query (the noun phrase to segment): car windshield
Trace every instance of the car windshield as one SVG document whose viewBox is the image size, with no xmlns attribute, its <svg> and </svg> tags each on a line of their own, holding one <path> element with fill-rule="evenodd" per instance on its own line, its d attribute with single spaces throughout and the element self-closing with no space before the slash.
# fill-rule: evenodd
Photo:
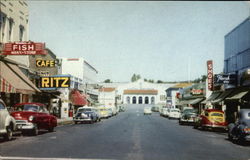
<svg viewBox="0 0 250 160">
<path fill-rule="evenodd" d="M 186 109 L 182 112 L 185 113 L 196 113 L 196 110 L 192 109 Z"/>
<path fill-rule="evenodd" d="M 223 114 L 222 113 L 214 112 L 209 115 L 212 116 L 223 117 Z"/>
<path fill-rule="evenodd" d="M 25 104 L 27 105 L 22 105 L 15 107 L 15 111 L 29 111 L 38 112 L 39 108 L 39 106 L 31 104 Z"/>
<path fill-rule="evenodd" d="M 92 111 L 92 109 L 90 108 L 82 108 L 77 111 L 79 112 L 83 112 Z"/>
<path fill-rule="evenodd" d="M 171 110 L 171 112 L 181 112 L 178 110 Z"/>
</svg>

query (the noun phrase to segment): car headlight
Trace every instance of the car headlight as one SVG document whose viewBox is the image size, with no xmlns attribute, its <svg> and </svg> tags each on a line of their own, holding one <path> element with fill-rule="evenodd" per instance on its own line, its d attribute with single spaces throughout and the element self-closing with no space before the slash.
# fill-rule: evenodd
<svg viewBox="0 0 250 160">
<path fill-rule="evenodd" d="M 34 116 L 29 116 L 28 120 L 31 121 L 33 121 L 34 120 Z"/>
<path fill-rule="evenodd" d="M 83 117 L 86 117 L 87 115 L 83 113 L 81 113 L 82 118 Z"/>
</svg>

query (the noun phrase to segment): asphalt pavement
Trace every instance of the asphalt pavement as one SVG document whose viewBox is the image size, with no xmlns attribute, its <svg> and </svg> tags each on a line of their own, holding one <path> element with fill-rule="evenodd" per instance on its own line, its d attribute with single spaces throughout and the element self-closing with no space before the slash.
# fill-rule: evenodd
<svg viewBox="0 0 250 160">
<path fill-rule="evenodd" d="M 15 139 L 9 142 L 0 141 L 0 159 L 17 159 L 21 160 L 26 159 L 39 160 L 80 159 L 112 159 L 145 160 L 233 160 L 250 160 L 250 144 L 241 145 L 235 144 L 227 140 L 226 133 L 206 131 L 202 131 L 194 129 L 190 126 L 179 126 L 176 120 L 169 120 L 160 116 L 158 112 L 151 115 L 143 115 L 143 106 L 139 105 L 128 105 L 125 112 L 121 112 L 116 116 L 94 124 L 72 124 L 57 127 L 54 133 L 42 132 L 37 136 L 15 136 Z"/>
</svg>

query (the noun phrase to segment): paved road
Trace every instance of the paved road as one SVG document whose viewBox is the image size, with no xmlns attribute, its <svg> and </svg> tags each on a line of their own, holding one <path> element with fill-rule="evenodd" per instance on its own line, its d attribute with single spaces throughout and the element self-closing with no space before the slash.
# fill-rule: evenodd
<svg viewBox="0 0 250 160">
<path fill-rule="evenodd" d="M 41 157 L 51 159 L 51 158 L 82 159 L 119 159 L 140 160 L 144 159 L 153 160 L 234 160 L 250 160 L 250 145 L 241 146 L 232 143 L 228 141 L 225 133 L 217 133 L 206 131 L 195 130 L 190 126 L 179 126 L 175 120 L 170 120 L 160 117 L 158 113 L 146 116 L 143 115 L 143 107 L 136 105 L 130 105 L 126 112 L 118 114 L 119 115 L 95 124 L 81 124 L 58 127 L 54 133 L 43 133 L 35 137 L 22 137 L 18 136 L 17 139 L 10 142 L 0 142 L 0 155 L 6 159 L 14 159 L 9 157 L 19 157 L 15 159 L 32 159 Z"/>
</svg>

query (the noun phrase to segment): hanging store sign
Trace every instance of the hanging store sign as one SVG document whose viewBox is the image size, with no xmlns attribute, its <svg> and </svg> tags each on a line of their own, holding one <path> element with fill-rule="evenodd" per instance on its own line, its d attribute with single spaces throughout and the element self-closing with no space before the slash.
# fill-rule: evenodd
<svg viewBox="0 0 250 160">
<path fill-rule="evenodd" d="M 191 92 L 192 95 L 202 95 L 203 93 L 203 89 L 192 89 Z"/>
<path fill-rule="evenodd" d="M 64 76 L 66 77 L 62 76 L 53 76 L 49 77 L 41 77 L 40 80 L 40 88 L 69 88 L 70 86 L 70 77 Z"/>
<path fill-rule="evenodd" d="M 12 43 L 5 43 L 3 49 L 3 51 L 2 55 L 46 55 L 47 53 L 47 51 L 45 49 L 45 43 L 41 43 L 27 42 L 16 42 Z"/>
<path fill-rule="evenodd" d="M 236 80 L 237 78 L 236 74 L 215 74 L 214 77 L 214 84 L 236 84 Z"/>
<path fill-rule="evenodd" d="M 213 89 L 213 64 L 212 60 L 208 60 L 210 61 L 207 61 L 207 71 L 208 85 L 208 89 L 212 91 Z"/>
<path fill-rule="evenodd" d="M 55 67 L 57 63 L 57 61 L 53 60 L 47 60 L 37 59 L 36 62 L 36 67 Z"/>
</svg>

